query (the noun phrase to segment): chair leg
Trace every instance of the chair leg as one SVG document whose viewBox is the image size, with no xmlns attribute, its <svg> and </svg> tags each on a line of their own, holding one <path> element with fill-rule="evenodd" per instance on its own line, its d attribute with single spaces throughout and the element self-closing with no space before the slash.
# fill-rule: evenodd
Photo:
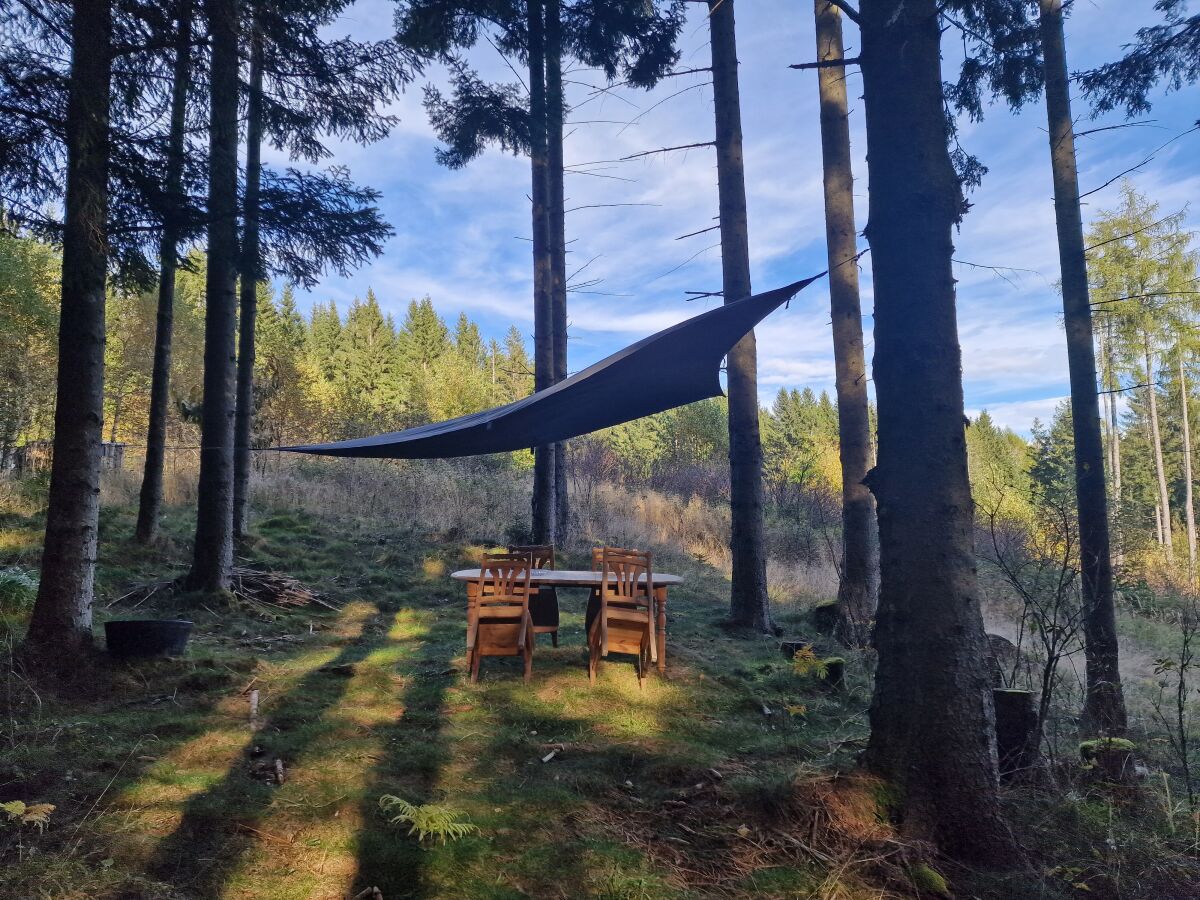
<svg viewBox="0 0 1200 900">
<path fill-rule="evenodd" d="M 481 659 L 481 654 L 477 648 L 474 652 L 471 668 L 471 683 L 478 683 Z"/>
<path fill-rule="evenodd" d="M 643 641 L 636 658 L 636 672 L 639 690 L 644 692 L 645 681 L 647 672 L 645 655 L 645 645 Z"/>
<path fill-rule="evenodd" d="M 599 642 L 598 625 L 594 621 L 591 632 L 588 636 L 588 646 L 589 650 L 588 669 L 589 683 L 594 687 L 596 679 L 599 655 Z"/>
<path fill-rule="evenodd" d="M 559 646 L 558 641 L 558 634 L 557 630 L 550 633 L 551 635 L 552 645 L 555 649 Z"/>
<path fill-rule="evenodd" d="M 527 685 L 531 679 L 534 641 L 534 634 L 531 627 L 527 632 L 525 645 L 523 650 L 524 666 L 524 681 Z"/>
</svg>

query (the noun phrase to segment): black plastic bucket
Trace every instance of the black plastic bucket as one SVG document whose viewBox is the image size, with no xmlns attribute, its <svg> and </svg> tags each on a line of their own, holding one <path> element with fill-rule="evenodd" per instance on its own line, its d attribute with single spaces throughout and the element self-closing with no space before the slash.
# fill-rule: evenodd
<svg viewBox="0 0 1200 900">
<path fill-rule="evenodd" d="M 110 655 L 117 658 L 146 657 L 167 655 L 171 656 L 183 654 L 194 623 L 186 620 L 113 620 L 104 623 L 107 649 Z"/>
</svg>

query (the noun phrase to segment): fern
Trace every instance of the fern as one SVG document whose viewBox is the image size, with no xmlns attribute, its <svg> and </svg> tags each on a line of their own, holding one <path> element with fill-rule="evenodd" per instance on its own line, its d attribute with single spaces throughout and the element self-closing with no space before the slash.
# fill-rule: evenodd
<svg viewBox="0 0 1200 900">
<path fill-rule="evenodd" d="M 0 803 L 0 810 L 7 815 L 7 821 L 25 825 L 33 825 L 42 831 L 49 822 L 49 817 L 56 807 L 51 804 L 38 804 L 28 805 L 21 801 L 17 800 Z"/>
<path fill-rule="evenodd" d="M 793 657 L 793 671 L 800 676 L 812 675 L 819 679 L 824 680 L 828 675 L 828 667 L 825 660 L 816 655 L 811 645 L 806 645 L 796 651 Z"/>
<path fill-rule="evenodd" d="M 408 835 L 416 835 L 420 843 L 431 837 L 444 845 L 448 840 L 456 840 L 479 831 L 478 826 L 462 820 L 462 814 L 443 805 L 437 804 L 414 805 L 399 797 L 392 795 L 383 795 L 378 803 L 393 825 L 410 825 Z"/>
</svg>

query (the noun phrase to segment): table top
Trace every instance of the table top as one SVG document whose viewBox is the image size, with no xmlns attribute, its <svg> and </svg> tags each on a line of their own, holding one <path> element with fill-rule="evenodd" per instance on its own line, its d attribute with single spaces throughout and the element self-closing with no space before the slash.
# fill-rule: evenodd
<svg viewBox="0 0 1200 900">
<path fill-rule="evenodd" d="M 533 569 L 531 573 L 531 582 L 545 585 L 590 587 L 601 584 L 603 573 L 599 571 L 583 570 L 555 570 Z M 678 575 L 654 572 L 652 578 L 654 585 L 663 587 L 681 584 L 684 579 Z M 451 573 L 450 578 L 460 581 L 474 581 L 480 577 L 480 568 L 459 570 Z"/>
</svg>

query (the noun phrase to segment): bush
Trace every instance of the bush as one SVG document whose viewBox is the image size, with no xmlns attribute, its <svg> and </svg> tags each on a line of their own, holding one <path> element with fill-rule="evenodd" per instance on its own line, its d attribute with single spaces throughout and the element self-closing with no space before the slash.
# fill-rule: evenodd
<svg viewBox="0 0 1200 900">
<path fill-rule="evenodd" d="M 10 615 L 26 612 L 31 609 L 38 589 L 38 578 L 33 572 L 18 567 L 0 568 L 0 614 Z"/>
</svg>

